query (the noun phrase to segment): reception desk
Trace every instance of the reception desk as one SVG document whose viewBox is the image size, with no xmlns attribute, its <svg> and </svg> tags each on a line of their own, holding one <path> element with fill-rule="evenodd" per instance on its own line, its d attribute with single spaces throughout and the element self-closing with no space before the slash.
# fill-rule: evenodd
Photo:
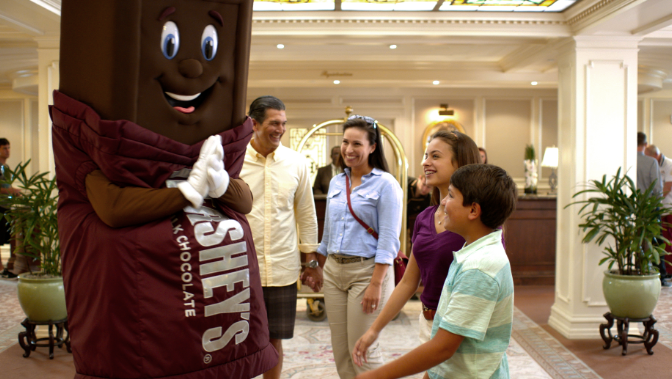
<svg viewBox="0 0 672 379">
<path fill-rule="evenodd" d="M 505 233 L 506 250 L 510 263 L 515 284 L 554 284 L 555 280 L 556 218 L 556 197 L 545 196 L 525 195 L 518 198 L 516 210 L 506 222 L 504 227 Z"/>
</svg>

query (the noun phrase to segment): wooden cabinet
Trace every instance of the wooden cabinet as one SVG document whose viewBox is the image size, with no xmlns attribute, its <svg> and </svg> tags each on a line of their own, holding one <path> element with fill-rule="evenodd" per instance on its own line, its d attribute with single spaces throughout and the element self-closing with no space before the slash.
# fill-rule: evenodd
<svg viewBox="0 0 672 379">
<path fill-rule="evenodd" d="M 516 210 L 506 222 L 504 227 L 506 250 L 510 263 L 515 284 L 554 284 L 555 280 L 556 218 L 556 197 L 526 195 L 518 198 Z"/>
</svg>

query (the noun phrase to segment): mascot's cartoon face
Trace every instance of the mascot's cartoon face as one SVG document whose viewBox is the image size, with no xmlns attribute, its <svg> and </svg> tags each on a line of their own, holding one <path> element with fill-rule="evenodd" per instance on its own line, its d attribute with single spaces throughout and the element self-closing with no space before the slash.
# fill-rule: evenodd
<svg viewBox="0 0 672 379">
<path fill-rule="evenodd" d="M 61 92 L 88 104 L 106 120 L 129 120 L 147 129 L 182 143 L 191 145 L 213 135 L 240 125 L 245 119 L 245 106 L 251 19 L 251 0 L 70 0 L 69 14 L 62 16 L 77 21 L 62 25 L 61 61 L 65 69 L 61 70 Z"/>
<path fill-rule="evenodd" d="M 223 130 L 217 119 L 222 116 L 230 120 L 231 109 L 226 109 L 226 104 L 231 104 L 233 89 L 233 72 L 227 63 L 234 61 L 235 43 L 229 38 L 236 34 L 236 13 L 234 7 L 207 1 L 191 1 L 166 7 L 162 1 L 143 1 L 142 34 L 140 64 L 139 101 L 139 108 L 144 111 L 138 115 L 138 124 L 172 139 L 188 143 L 197 142 Z"/>
</svg>

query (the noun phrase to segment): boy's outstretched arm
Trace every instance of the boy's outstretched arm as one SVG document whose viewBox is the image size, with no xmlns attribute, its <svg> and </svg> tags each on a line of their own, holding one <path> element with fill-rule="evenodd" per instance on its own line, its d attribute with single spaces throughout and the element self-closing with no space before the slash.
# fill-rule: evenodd
<svg viewBox="0 0 672 379">
<path fill-rule="evenodd" d="M 398 359 L 386 364 L 380 368 L 366 372 L 357 376 L 355 379 L 390 379 L 403 377 L 415 374 L 429 369 L 449 359 L 456 351 L 464 338 L 464 336 L 454 334 L 446 330 L 439 328 L 437 334 L 429 341 L 421 345 Z"/>
</svg>

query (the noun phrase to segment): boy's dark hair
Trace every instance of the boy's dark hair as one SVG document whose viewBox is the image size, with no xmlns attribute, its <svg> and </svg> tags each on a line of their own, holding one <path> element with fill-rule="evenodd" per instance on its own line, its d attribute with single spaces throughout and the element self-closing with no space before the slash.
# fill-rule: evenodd
<svg viewBox="0 0 672 379">
<path fill-rule="evenodd" d="M 369 117 L 356 115 L 352 115 L 343 125 L 343 133 L 349 128 L 356 128 L 366 132 L 368 141 L 372 145 L 376 145 L 376 149 L 368 156 L 368 162 L 371 167 L 379 169 L 389 173 L 389 169 L 386 160 L 381 142 L 381 138 L 380 131 L 375 120 Z M 339 162 L 343 169 L 347 167 L 342 159 Z"/>
<path fill-rule="evenodd" d="M 494 229 L 502 225 L 515 209 L 516 205 L 517 191 L 514 181 L 502 168 L 488 164 L 471 164 L 459 168 L 451 177 L 451 185 L 462 193 L 464 207 L 478 202 L 481 209 L 481 222 L 488 227 Z"/>
<path fill-rule="evenodd" d="M 284 103 L 279 99 L 273 96 L 268 95 L 259 97 L 252 102 L 250 106 L 248 115 L 255 120 L 260 124 L 264 123 L 266 116 L 266 109 L 274 109 L 279 111 L 283 111 L 286 109 Z"/>
<path fill-rule="evenodd" d="M 9 144 L 11 143 L 5 138 L 0 138 L 0 146 L 10 145 Z"/>
</svg>

